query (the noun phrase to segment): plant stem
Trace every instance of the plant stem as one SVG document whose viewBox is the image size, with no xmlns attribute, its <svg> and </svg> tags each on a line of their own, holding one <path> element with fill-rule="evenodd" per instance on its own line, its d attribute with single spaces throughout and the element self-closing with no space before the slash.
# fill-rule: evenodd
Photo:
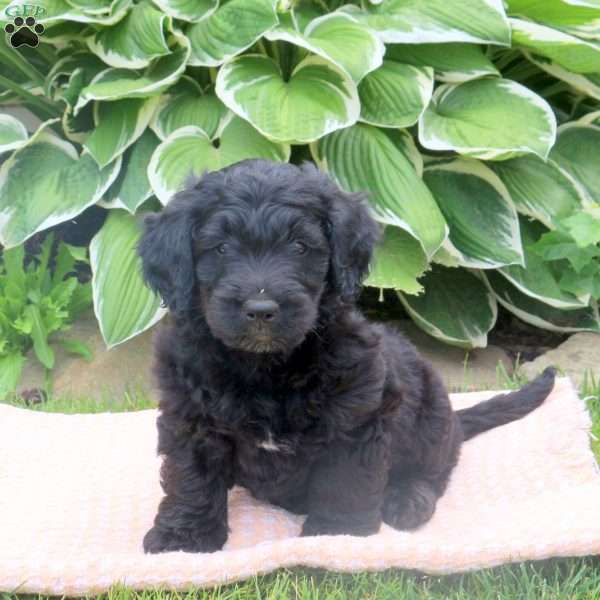
<svg viewBox="0 0 600 600">
<path fill-rule="evenodd" d="M 3 86 L 21 96 L 24 100 L 44 111 L 50 118 L 59 117 L 60 113 L 55 106 L 43 98 L 36 96 L 33 94 L 4 76 L 0 75 L 0 86 Z"/>
<path fill-rule="evenodd" d="M 269 55 L 266 48 L 264 43 L 262 39 L 259 39 L 257 43 L 259 49 L 262 54 L 268 57 L 269 57 Z"/>
<path fill-rule="evenodd" d="M 211 81 L 213 85 L 214 86 L 216 82 L 217 74 L 217 68 L 215 67 L 209 67 L 209 73 Z"/>
</svg>

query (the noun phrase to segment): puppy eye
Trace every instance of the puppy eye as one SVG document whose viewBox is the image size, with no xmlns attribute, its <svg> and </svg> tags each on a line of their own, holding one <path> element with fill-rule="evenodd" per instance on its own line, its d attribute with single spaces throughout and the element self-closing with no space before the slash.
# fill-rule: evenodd
<svg viewBox="0 0 600 600">
<path fill-rule="evenodd" d="M 295 253 L 300 255 L 305 254 L 307 250 L 307 247 L 303 242 L 297 241 L 294 244 Z"/>
<path fill-rule="evenodd" d="M 225 243 L 221 243 L 216 247 L 216 251 L 220 254 L 225 254 L 228 248 L 228 245 Z"/>
</svg>

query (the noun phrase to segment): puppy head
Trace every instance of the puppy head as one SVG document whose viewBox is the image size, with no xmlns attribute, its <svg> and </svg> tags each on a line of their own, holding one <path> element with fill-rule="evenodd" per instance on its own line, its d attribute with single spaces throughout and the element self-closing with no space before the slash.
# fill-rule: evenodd
<svg viewBox="0 0 600 600">
<path fill-rule="evenodd" d="M 379 235 L 379 228 L 370 215 L 360 195 L 344 193 L 326 176 L 311 165 L 298 166 L 251 159 L 204 176 L 194 185 L 177 195 L 160 214 L 148 216 L 139 249 L 146 281 L 162 298 L 172 312 L 192 318 L 200 311 L 213 335 L 229 347 L 256 353 L 287 353 L 302 342 L 308 333 L 317 323 L 320 305 L 325 295 L 344 303 L 354 302 L 367 271 L 374 247 Z"/>
</svg>

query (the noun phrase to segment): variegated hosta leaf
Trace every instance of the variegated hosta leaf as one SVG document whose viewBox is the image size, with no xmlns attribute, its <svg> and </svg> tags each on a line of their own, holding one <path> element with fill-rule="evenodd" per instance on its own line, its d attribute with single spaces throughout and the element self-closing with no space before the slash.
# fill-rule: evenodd
<svg viewBox="0 0 600 600">
<path fill-rule="evenodd" d="M 376 69 L 381 65 L 385 49 L 384 45 L 370 28 L 358 22 L 346 14 L 337 12 L 319 17 L 311 21 L 302 32 L 298 31 L 290 26 L 281 26 L 266 33 L 265 37 L 270 40 L 283 40 L 302 47 L 334 63 L 343 69 L 358 83 L 366 74 Z"/>
<path fill-rule="evenodd" d="M 102 168 L 119 156 L 142 135 L 152 117 L 158 103 L 159 97 L 152 97 L 147 99 L 127 99 L 109 103 L 105 102 L 97 103 L 95 107 L 95 128 L 91 135 L 85 140 L 84 146 Z"/>
<path fill-rule="evenodd" d="M 432 336 L 449 344 L 469 349 L 487 346 L 487 334 L 495 324 L 497 313 L 496 301 L 480 278 L 467 270 L 459 268 L 453 269 L 434 264 L 432 269 L 420 281 L 426 292 L 417 296 L 407 296 L 398 292 L 399 297 L 410 316 L 419 327 Z"/>
<path fill-rule="evenodd" d="M 531 21 L 537 22 L 566 31 L 578 37 L 600 39 L 600 3 L 596 0 L 507 0 L 509 13 L 515 15 L 524 17 Z"/>
<path fill-rule="evenodd" d="M 94 14 L 110 13 L 111 7 L 115 0 L 66 0 L 68 4 L 87 13 Z"/>
<path fill-rule="evenodd" d="M 600 331 L 600 326 L 595 309 L 589 306 L 581 309 L 570 310 L 558 309 L 523 293 L 515 287 L 504 277 L 495 271 L 487 271 L 485 275 L 489 288 L 493 293 L 499 303 L 505 308 L 523 321 L 538 328 L 561 332 L 592 331 Z"/>
<path fill-rule="evenodd" d="M 167 203 L 176 192 L 182 189 L 190 176 L 198 176 L 207 171 L 214 171 L 244 159 L 259 158 L 285 162 L 289 159 L 290 149 L 287 145 L 273 143 L 265 138 L 246 122 L 238 118 L 233 118 L 223 130 L 218 145 L 214 144 L 203 130 L 194 126 L 183 127 L 175 131 L 162 142 L 155 150 L 148 166 L 148 176 L 155 194 L 163 204 Z"/>
<path fill-rule="evenodd" d="M 189 64 L 197 66 L 217 66 L 228 60 L 254 44 L 263 34 L 278 23 L 273 0 L 231 0 L 205 19 L 188 27 L 186 33 L 191 45 L 191 52 Z"/>
<path fill-rule="evenodd" d="M 89 48 L 106 63 L 113 67 L 133 69 L 147 67 L 152 59 L 170 53 L 165 37 L 165 27 L 170 21 L 166 15 L 155 8 L 149 1 L 145 0 L 139 4 L 134 5 L 125 18 L 113 26 L 103 28 L 87 40 Z"/>
<path fill-rule="evenodd" d="M 46 77 L 44 87 L 44 94 L 56 100 L 63 100 L 71 111 L 75 105 L 83 88 L 101 71 L 106 68 L 103 62 L 95 55 L 87 51 L 78 51 L 58 60 Z"/>
<path fill-rule="evenodd" d="M 524 54 L 530 61 L 544 71 L 556 78 L 566 82 L 575 89 L 590 97 L 600 100 L 600 73 L 594 73 L 580 74 L 572 72 L 546 58 L 541 56 L 537 56 L 525 51 Z"/>
<path fill-rule="evenodd" d="M 172 17 L 186 21 L 196 22 L 206 18 L 216 10 L 219 4 L 219 0 L 152 0 L 163 12 Z"/>
<path fill-rule="evenodd" d="M 156 135 L 150 129 L 146 129 L 142 136 L 126 151 L 123 157 L 123 164 L 118 177 L 104 195 L 102 205 L 108 208 L 124 208 L 133 214 L 140 205 L 153 194 L 147 173 L 148 164 L 154 151 L 160 142 Z"/>
<path fill-rule="evenodd" d="M 532 22 L 511 18 L 512 36 L 512 42 L 513 46 L 526 48 L 535 54 L 544 56 L 572 72 L 579 73 L 592 73 L 600 71 L 600 45 L 595 42 L 589 42 L 563 32 Z"/>
<path fill-rule="evenodd" d="M 523 257 L 517 213 L 506 188 L 495 174 L 483 164 L 477 161 L 461 158 L 450 161 L 433 162 L 426 165 L 424 172 L 423 179 L 435 198 L 450 228 L 449 239 L 445 247 L 452 254 L 454 249 L 459 264 L 476 268 L 493 268 L 509 264 L 522 264 Z"/>
<path fill-rule="evenodd" d="M 587 202 L 600 203 L 600 170 L 598 166 L 598 158 L 600 154 L 600 126 L 579 124 L 575 122 L 560 126 L 556 143 L 550 155 L 550 159 L 554 162 L 572 178 Z"/>
<path fill-rule="evenodd" d="M 141 263 L 136 251 L 141 232 L 139 219 L 122 210 L 113 210 L 100 230 L 90 242 L 90 262 L 92 270 L 92 284 L 95 313 L 105 342 L 109 348 L 128 340 L 156 323 L 166 312 L 160 305 L 160 300 L 145 284 L 141 275 Z"/>
<path fill-rule="evenodd" d="M 213 92 L 204 93 L 196 82 L 184 76 L 177 84 L 177 91 L 172 94 L 170 89 L 168 94 L 163 97 L 152 121 L 150 126 L 162 141 L 180 127 L 189 126 L 195 126 L 205 131 L 211 139 L 218 134 L 231 114 Z"/>
<path fill-rule="evenodd" d="M 520 217 L 520 230 L 523 243 L 525 260 L 525 267 L 514 265 L 501 268 L 497 270 L 523 293 L 549 305 L 561 309 L 569 309 L 585 307 L 590 298 L 580 299 L 569 293 L 561 290 L 559 283 L 560 278 L 564 273 L 566 269 L 571 269 L 570 265 L 557 265 L 553 262 L 547 262 L 534 252 L 530 251 L 529 247 L 536 242 L 547 229 L 539 223 Z"/>
<path fill-rule="evenodd" d="M 408 160 L 419 177 L 422 178 L 424 163 L 423 157 L 416 146 L 414 138 L 407 130 L 399 130 L 392 132 L 388 132 L 390 139 L 392 139 L 395 146 L 404 156 Z"/>
<path fill-rule="evenodd" d="M 433 72 L 431 68 L 408 65 L 385 59 L 381 67 L 365 76 L 360 83 L 358 89 L 361 105 L 361 121 L 384 127 L 404 128 L 415 124 L 425 109 L 431 98 L 433 90 Z"/>
<path fill-rule="evenodd" d="M 116 0 L 110 3 L 110 8 L 108 12 L 96 13 L 82 10 L 73 6 L 64 0 L 36 0 L 35 5 L 44 8 L 46 13 L 37 20 L 44 24 L 67 21 L 106 26 L 114 24 L 124 18 L 133 1 L 131 0 Z M 31 4 L 29 1 L 18 1 L 11 4 Z"/>
<path fill-rule="evenodd" d="M 261 55 L 245 55 L 223 65 L 219 71 L 216 82 L 216 94 L 234 113 L 247 120 L 264 135 L 275 142 L 306 143 L 316 140 L 328 133 L 355 123 L 360 114 L 360 103 L 355 85 L 351 78 L 338 67 L 318 56 L 309 56 L 296 66 L 288 80 L 284 81 L 280 68 L 273 60 Z"/>
<path fill-rule="evenodd" d="M 16 118 L 8 114 L 0 114 L 0 154 L 17 149 L 25 143 L 28 137 L 27 131 L 24 125 Z"/>
<path fill-rule="evenodd" d="M 376 249 L 374 258 L 368 278 L 365 283 L 369 286 L 396 290 L 411 294 L 419 294 L 423 289 L 417 279 L 428 269 L 428 260 L 419 242 L 412 236 L 402 229 L 392 226 L 387 226 L 384 231 L 383 240 Z"/>
<path fill-rule="evenodd" d="M 406 147 L 398 131 L 392 130 L 387 132 L 365 124 L 359 124 L 342 130 L 321 139 L 311 147 L 314 159 L 322 169 L 328 171 L 341 187 L 347 191 L 368 192 L 370 203 L 377 219 L 383 223 L 399 227 L 408 232 L 420 242 L 427 256 L 431 257 L 446 238 L 447 230 L 445 221 L 432 195 L 415 171 L 411 162 L 405 155 Z"/>
<path fill-rule="evenodd" d="M 124 69 L 110 68 L 98 74 L 82 91 L 74 110 L 75 114 L 91 100 L 103 101 L 109 101 L 127 98 L 140 98 L 153 96 L 168 88 L 176 82 L 184 71 L 189 54 L 189 45 L 180 47 L 169 55 L 159 58 L 142 74 L 132 70 Z"/>
<path fill-rule="evenodd" d="M 490 166 L 506 186 L 517 209 L 521 213 L 536 218 L 550 228 L 555 228 L 556 221 L 570 214 L 582 205 L 582 196 L 571 178 L 567 175 L 553 162 L 544 162 L 538 156 L 528 155 L 505 161 L 493 162 Z"/>
<path fill-rule="evenodd" d="M 527 88 L 511 80 L 496 78 L 485 78 L 458 84 L 444 84 L 435 91 L 431 102 L 419 121 L 419 140 L 424 147 L 433 150 L 452 150 L 462 154 L 488 160 L 502 160 L 521 154 L 534 153 L 545 159 L 554 143 L 556 134 L 556 120 L 553 112 L 545 100 Z"/>
<path fill-rule="evenodd" d="M 471 0 L 458 4 L 445 0 L 388 0 L 377 5 L 368 5 L 362 10 L 352 5 L 345 6 L 344 10 L 366 23 L 378 32 L 380 38 L 386 43 L 409 43 L 418 44 L 425 43 L 460 42 L 497 44 L 509 46 L 510 42 L 510 30 L 501 0 Z"/>
<path fill-rule="evenodd" d="M 44 43 L 62 47 L 72 42 L 77 41 L 85 43 L 87 36 L 86 26 L 74 21 L 63 21 L 49 24 L 45 27 L 43 38 Z"/>
<path fill-rule="evenodd" d="M 386 58 L 395 61 L 419 67 L 433 67 L 436 80 L 451 83 L 458 83 L 486 76 L 500 76 L 499 72 L 480 46 L 466 43 L 446 43 L 442 44 L 400 44 L 387 46 Z"/>
<path fill-rule="evenodd" d="M 71 144 L 53 135 L 48 126 L 56 121 L 52 120 L 45 123 L 18 149 L 0 167 L 0 243 L 6 247 L 17 246 L 35 233 L 72 218 L 97 201 L 116 177 L 120 168 L 119 159 L 101 171 L 90 154 L 79 155 Z"/>
</svg>

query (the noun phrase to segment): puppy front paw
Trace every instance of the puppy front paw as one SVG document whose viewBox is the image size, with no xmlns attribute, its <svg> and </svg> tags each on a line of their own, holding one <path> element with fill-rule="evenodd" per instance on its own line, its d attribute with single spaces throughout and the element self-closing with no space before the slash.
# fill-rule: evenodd
<svg viewBox="0 0 600 600">
<path fill-rule="evenodd" d="M 220 550 L 226 542 L 228 534 L 227 529 L 220 527 L 208 532 L 191 529 L 179 529 L 165 528 L 155 525 L 145 535 L 143 541 L 144 552 L 153 554 L 166 552 L 181 551 L 199 553 L 205 553 L 214 552 Z"/>
</svg>

